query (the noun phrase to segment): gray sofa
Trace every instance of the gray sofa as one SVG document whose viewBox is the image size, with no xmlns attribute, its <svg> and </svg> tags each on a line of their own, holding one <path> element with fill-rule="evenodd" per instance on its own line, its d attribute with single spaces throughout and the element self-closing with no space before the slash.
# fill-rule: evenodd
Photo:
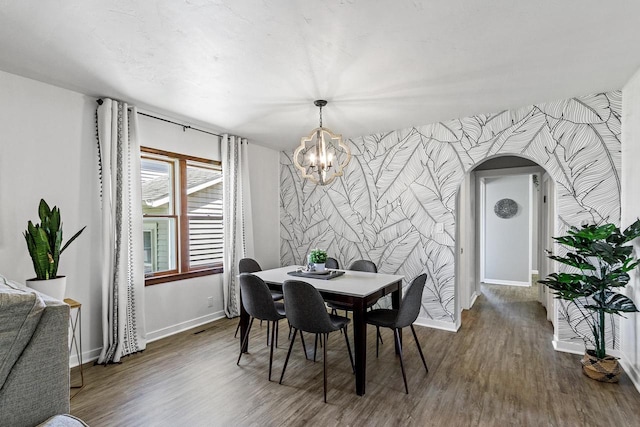
<svg viewBox="0 0 640 427">
<path fill-rule="evenodd" d="M 68 338 L 69 306 L 62 302 L 38 293 L 0 276 L 0 425 L 16 427 L 38 425 L 57 415 L 68 413 L 70 408 L 69 397 L 69 361 Z"/>
</svg>

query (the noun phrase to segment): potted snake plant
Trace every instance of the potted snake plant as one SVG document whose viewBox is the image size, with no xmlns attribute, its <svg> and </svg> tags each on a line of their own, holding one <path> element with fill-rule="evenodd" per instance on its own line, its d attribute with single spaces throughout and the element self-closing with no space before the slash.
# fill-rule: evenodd
<svg viewBox="0 0 640 427">
<path fill-rule="evenodd" d="M 631 299 L 619 292 L 630 280 L 629 271 L 635 269 L 639 262 L 635 257 L 630 242 L 640 236 L 640 219 L 622 231 L 615 224 L 593 225 L 585 225 L 580 228 L 571 227 L 566 236 L 553 238 L 568 249 L 566 255 L 562 256 L 550 254 L 549 258 L 571 267 L 568 272 L 554 273 L 539 282 L 550 288 L 557 298 L 570 302 L 577 310 L 578 315 L 589 327 L 589 332 L 584 334 L 583 338 L 586 352 L 582 360 L 583 371 L 588 377 L 605 382 L 617 382 L 622 371 L 617 359 L 608 355 L 606 351 L 606 314 L 612 316 L 639 311 Z"/>
<path fill-rule="evenodd" d="M 54 206 L 52 210 L 42 198 L 39 204 L 38 212 L 41 223 L 33 225 L 32 221 L 28 221 L 27 230 L 23 233 L 25 238 L 28 250 L 32 260 L 36 276 L 35 278 L 27 280 L 27 286 L 40 292 L 60 300 L 64 299 L 66 287 L 66 277 L 57 275 L 60 254 L 83 232 L 86 226 L 81 229 L 76 233 L 61 247 L 63 239 L 62 224 L 59 207 Z"/>
</svg>

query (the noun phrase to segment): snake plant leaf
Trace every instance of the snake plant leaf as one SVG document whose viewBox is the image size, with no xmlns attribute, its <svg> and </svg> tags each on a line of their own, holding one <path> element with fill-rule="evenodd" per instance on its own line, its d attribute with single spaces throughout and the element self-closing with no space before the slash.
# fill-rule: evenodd
<svg viewBox="0 0 640 427">
<path fill-rule="evenodd" d="M 60 251 L 61 254 L 70 244 L 71 243 L 85 230 L 86 226 L 85 226 L 81 229 L 70 238 L 65 244 Z"/>
<path fill-rule="evenodd" d="M 39 205 L 38 211 L 40 220 L 42 222 L 44 221 L 50 216 L 51 212 L 49 206 L 44 199 L 41 199 Z"/>
<path fill-rule="evenodd" d="M 597 304 L 593 304 L 585 305 L 585 308 L 596 311 L 602 310 L 606 313 L 615 314 L 622 312 L 630 313 L 639 311 L 631 299 L 619 293 L 606 290 L 593 295 L 593 299 Z"/>
<path fill-rule="evenodd" d="M 46 233 L 39 225 L 35 225 L 29 220 L 27 229 L 24 233 L 30 255 L 34 266 L 34 270 L 38 279 L 48 279 L 50 272 L 50 248 Z"/>
</svg>

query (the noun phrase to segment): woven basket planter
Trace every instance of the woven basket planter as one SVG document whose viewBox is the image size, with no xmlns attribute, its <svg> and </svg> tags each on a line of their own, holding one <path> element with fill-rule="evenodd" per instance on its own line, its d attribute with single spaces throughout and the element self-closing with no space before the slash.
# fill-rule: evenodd
<svg viewBox="0 0 640 427">
<path fill-rule="evenodd" d="M 590 378 L 599 381 L 604 382 L 615 383 L 619 381 L 622 370 L 616 357 L 607 356 L 603 359 L 598 359 L 592 350 L 587 350 L 581 361 L 583 368 L 583 373 Z"/>
</svg>

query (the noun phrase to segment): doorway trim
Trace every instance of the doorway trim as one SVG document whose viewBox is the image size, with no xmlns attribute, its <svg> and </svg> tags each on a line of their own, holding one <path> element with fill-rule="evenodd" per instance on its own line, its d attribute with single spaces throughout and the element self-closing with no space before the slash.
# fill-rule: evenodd
<svg viewBox="0 0 640 427">
<path fill-rule="evenodd" d="M 484 161 L 474 166 L 471 170 L 467 171 L 463 180 L 474 183 L 473 187 L 458 199 L 458 209 L 459 217 L 466 216 L 472 208 L 475 221 L 457 221 L 458 233 L 457 241 L 459 246 L 456 252 L 457 257 L 456 264 L 464 266 L 466 262 L 462 258 L 474 265 L 470 273 L 469 268 L 457 268 L 458 280 L 456 280 L 456 297 L 461 301 L 457 306 L 456 318 L 460 319 L 462 309 L 470 309 L 481 292 L 479 284 L 482 276 L 480 269 L 481 264 L 480 259 L 481 243 L 478 223 L 480 219 L 480 214 L 482 210 L 478 190 L 482 177 L 526 174 L 536 173 L 539 177 L 539 181 L 545 173 L 551 180 L 551 185 L 555 183 L 543 166 L 532 166 L 484 170 L 475 171 L 476 167 L 481 165 Z M 556 216 L 555 203 L 552 207 L 553 213 L 549 218 L 550 226 L 555 229 Z M 539 215 L 544 215 L 550 213 L 542 210 L 542 204 L 538 203 Z M 509 154 L 509 156 L 521 157 L 528 160 L 536 161 L 527 157 Z M 470 251 L 465 246 L 471 243 L 473 247 Z M 473 193 L 473 201 L 469 193 Z M 539 246 L 543 243 L 539 240 Z"/>
</svg>

